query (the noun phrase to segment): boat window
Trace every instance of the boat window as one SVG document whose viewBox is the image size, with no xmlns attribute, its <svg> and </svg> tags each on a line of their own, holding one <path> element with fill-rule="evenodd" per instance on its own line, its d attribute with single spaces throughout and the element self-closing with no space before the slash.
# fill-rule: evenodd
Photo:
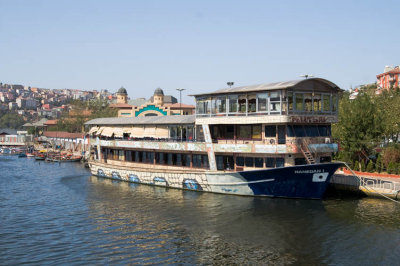
<svg viewBox="0 0 400 266">
<path fill-rule="evenodd" d="M 157 153 L 158 157 L 157 160 L 158 164 L 162 165 L 165 164 L 165 154 L 163 153 Z"/>
<path fill-rule="evenodd" d="M 332 158 L 329 156 L 324 156 L 320 157 L 320 163 L 332 162 L 331 161 Z"/>
<path fill-rule="evenodd" d="M 200 168 L 202 164 L 201 161 L 201 155 L 195 154 L 193 156 L 193 167 Z"/>
<path fill-rule="evenodd" d="M 238 110 L 238 96 L 236 95 L 231 95 L 227 97 L 229 98 L 229 112 L 232 113 L 236 113 Z"/>
<path fill-rule="evenodd" d="M 312 126 L 304 126 L 305 131 L 308 137 L 319 137 L 320 135 L 319 136 L 318 126 L 314 125 L 310 125 Z"/>
<path fill-rule="evenodd" d="M 187 167 L 190 167 L 191 162 L 191 158 L 190 154 L 183 154 L 183 165 Z"/>
<path fill-rule="evenodd" d="M 260 168 L 264 167 L 263 166 L 263 158 L 254 158 L 255 163 L 255 167 Z"/>
<path fill-rule="evenodd" d="M 202 164 L 203 168 L 209 169 L 207 168 L 209 168 L 209 164 L 208 155 L 203 155 L 201 156 L 202 162 Z"/>
<path fill-rule="evenodd" d="M 324 94 L 323 97 L 323 111 L 326 112 L 330 112 L 331 109 L 330 104 L 330 95 Z"/>
<path fill-rule="evenodd" d="M 142 159 L 141 152 L 140 151 L 135 151 L 135 162 L 141 162 L 141 157 Z"/>
<path fill-rule="evenodd" d="M 276 158 L 276 166 L 277 168 L 282 167 L 284 167 L 284 162 L 285 162 L 284 158 Z"/>
<path fill-rule="evenodd" d="M 248 110 L 249 114 L 251 112 L 256 112 L 256 96 L 255 94 L 253 95 L 248 95 Z"/>
<path fill-rule="evenodd" d="M 304 95 L 300 93 L 296 93 L 295 95 L 295 99 L 296 103 L 295 102 L 296 110 L 294 111 L 301 111 L 299 112 L 303 111 L 303 101 Z"/>
<path fill-rule="evenodd" d="M 248 167 L 253 167 L 254 165 L 254 158 L 250 157 L 245 157 L 245 166 Z"/>
<path fill-rule="evenodd" d="M 294 130 L 293 125 L 288 125 L 287 128 L 287 133 L 288 137 L 295 137 L 295 133 Z"/>
<path fill-rule="evenodd" d="M 265 137 L 276 137 L 276 126 L 274 125 L 266 125 L 265 128 Z"/>
<path fill-rule="evenodd" d="M 310 93 L 305 93 L 304 96 L 304 110 L 307 112 L 312 112 L 312 94 Z"/>
<path fill-rule="evenodd" d="M 226 97 L 224 96 L 219 96 L 221 97 L 217 97 L 215 101 L 215 107 L 217 115 L 219 113 L 226 113 Z"/>
<path fill-rule="evenodd" d="M 321 94 L 315 93 L 313 97 L 313 111 L 319 113 L 317 112 L 321 112 L 322 108 L 321 98 Z"/>
<path fill-rule="evenodd" d="M 271 158 L 270 157 L 266 158 L 266 167 L 269 168 L 274 168 L 275 166 L 275 158 Z"/>
<path fill-rule="evenodd" d="M 236 157 L 236 165 L 239 166 L 244 166 L 244 157 Z"/>
<path fill-rule="evenodd" d="M 177 155 L 176 153 L 176 165 L 178 166 L 182 166 L 182 154 L 178 153 Z"/>
<path fill-rule="evenodd" d="M 240 125 L 238 126 L 239 132 L 238 138 L 239 137 L 241 139 L 251 139 L 251 125 Z"/>
<path fill-rule="evenodd" d="M 243 96 L 239 96 L 238 100 L 239 108 L 239 112 L 242 113 L 246 113 L 247 109 L 246 110 L 246 105 L 247 101 L 246 96 L 242 95 Z"/>
<path fill-rule="evenodd" d="M 252 128 L 252 139 L 261 139 L 262 137 L 262 129 L 261 125 L 253 125 Z"/>
<path fill-rule="evenodd" d="M 174 162 L 173 158 L 174 160 L 173 155 L 172 153 L 168 153 L 168 165 L 173 165 L 173 160 Z"/>
<path fill-rule="evenodd" d="M 270 112 L 273 113 L 280 113 L 281 109 L 281 92 L 279 91 L 273 91 L 275 92 L 270 92 L 270 100 L 269 98 L 270 104 Z"/>
<path fill-rule="evenodd" d="M 337 104 L 338 106 L 337 95 L 335 94 L 333 95 L 332 96 L 332 112 L 337 112 Z"/>
<path fill-rule="evenodd" d="M 217 170 L 224 170 L 223 160 L 223 156 L 215 156 L 216 158 Z"/>
<path fill-rule="evenodd" d="M 292 111 L 293 109 L 293 92 L 289 92 L 287 93 L 288 101 L 288 107 L 289 111 Z"/>
<path fill-rule="evenodd" d="M 267 110 L 267 105 L 268 93 L 259 93 L 257 94 L 258 104 L 258 112 L 266 112 Z"/>
<path fill-rule="evenodd" d="M 295 165 L 306 165 L 307 163 L 306 159 L 304 158 L 295 158 Z"/>
<path fill-rule="evenodd" d="M 304 130 L 303 125 L 294 125 L 293 127 L 295 134 L 296 137 L 305 137 L 306 135 Z"/>
</svg>

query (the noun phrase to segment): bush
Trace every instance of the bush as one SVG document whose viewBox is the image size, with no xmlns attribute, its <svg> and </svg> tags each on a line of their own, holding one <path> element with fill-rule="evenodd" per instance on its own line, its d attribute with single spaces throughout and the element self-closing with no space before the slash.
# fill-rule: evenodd
<svg viewBox="0 0 400 266">
<path fill-rule="evenodd" d="M 366 168 L 365 170 L 366 166 L 365 168 L 365 162 L 364 161 L 360 161 L 360 170 L 361 172 L 365 172 Z"/>
<path fill-rule="evenodd" d="M 369 160 L 367 167 L 367 172 L 374 172 L 374 164 L 372 160 Z"/>
<path fill-rule="evenodd" d="M 353 170 L 355 171 L 359 171 L 359 162 L 357 159 L 353 164 Z"/>
<path fill-rule="evenodd" d="M 383 172 L 383 163 L 381 154 L 379 152 L 376 162 L 376 169 L 378 173 Z"/>
<path fill-rule="evenodd" d="M 393 174 L 396 173 L 397 164 L 393 162 L 390 162 L 388 165 L 387 171 L 389 174 Z"/>
<path fill-rule="evenodd" d="M 400 147 L 397 145 L 393 145 L 395 146 L 388 147 L 384 150 L 383 157 L 383 162 L 386 167 L 389 167 L 389 164 L 392 162 L 398 164 L 396 163 L 400 162 Z"/>
</svg>

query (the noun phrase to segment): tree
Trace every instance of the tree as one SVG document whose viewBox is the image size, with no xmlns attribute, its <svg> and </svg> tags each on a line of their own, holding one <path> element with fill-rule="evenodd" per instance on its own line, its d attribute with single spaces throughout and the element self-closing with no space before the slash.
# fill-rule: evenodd
<svg viewBox="0 0 400 266">
<path fill-rule="evenodd" d="M 369 160 L 367 167 L 367 172 L 371 172 L 370 173 L 374 172 L 374 165 L 372 160 Z"/>
<path fill-rule="evenodd" d="M 4 128 L 19 129 L 22 125 L 26 123 L 22 116 L 21 116 L 16 113 L 6 113 L 0 117 L 0 128 Z"/>
<path fill-rule="evenodd" d="M 333 137 L 339 140 L 342 151 L 342 158 L 348 161 L 352 161 L 356 159 L 360 156 L 364 157 L 368 156 L 376 145 L 382 138 L 383 125 L 382 112 L 376 106 L 376 104 L 368 93 L 361 92 L 353 101 L 348 98 L 349 94 L 345 93 L 342 95 L 339 107 L 339 123 L 333 126 Z"/>
</svg>

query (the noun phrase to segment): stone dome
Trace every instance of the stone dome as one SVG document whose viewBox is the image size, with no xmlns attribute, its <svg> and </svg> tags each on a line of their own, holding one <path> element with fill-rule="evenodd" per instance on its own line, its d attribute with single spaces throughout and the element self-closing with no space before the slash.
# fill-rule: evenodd
<svg viewBox="0 0 400 266">
<path fill-rule="evenodd" d="M 162 89 L 161 88 L 157 88 L 154 92 L 154 96 L 164 96 L 164 93 Z"/>
<path fill-rule="evenodd" d="M 123 87 L 121 87 L 118 91 L 117 93 L 122 94 L 127 94 L 127 92 L 125 88 Z"/>
</svg>

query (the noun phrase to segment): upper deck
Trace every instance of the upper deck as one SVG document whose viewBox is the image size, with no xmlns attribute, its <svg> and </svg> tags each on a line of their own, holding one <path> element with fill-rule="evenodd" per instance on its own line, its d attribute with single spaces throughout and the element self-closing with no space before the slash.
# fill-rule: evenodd
<svg viewBox="0 0 400 266">
<path fill-rule="evenodd" d="M 338 94 L 341 90 L 338 86 L 328 80 L 317 78 L 310 78 L 301 80 L 257 85 L 222 89 L 209 93 L 193 95 L 196 99 L 196 124 L 243 124 L 266 123 L 332 123 L 337 122 L 338 106 Z"/>
</svg>

